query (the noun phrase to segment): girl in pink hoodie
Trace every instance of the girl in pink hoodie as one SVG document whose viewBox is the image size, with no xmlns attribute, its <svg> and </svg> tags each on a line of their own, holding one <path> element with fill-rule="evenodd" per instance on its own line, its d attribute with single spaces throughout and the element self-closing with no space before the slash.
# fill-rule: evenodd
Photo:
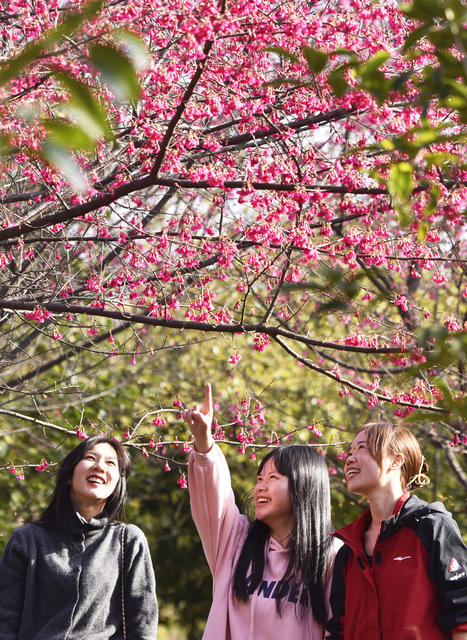
<svg viewBox="0 0 467 640">
<path fill-rule="evenodd" d="M 207 384 L 204 404 L 183 412 L 194 437 L 194 449 L 189 458 L 189 486 L 192 512 L 213 577 L 213 601 L 202 640 L 322 640 L 328 611 L 328 578 L 336 549 L 331 537 L 330 497 L 328 471 L 322 456 L 307 445 L 287 445 L 271 451 L 261 462 L 253 494 L 257 520 L 252 522 L 240 513 L 235 503 L 226 460 L 211 435 L 213 412 L 210 384 Z"/>
</svg>

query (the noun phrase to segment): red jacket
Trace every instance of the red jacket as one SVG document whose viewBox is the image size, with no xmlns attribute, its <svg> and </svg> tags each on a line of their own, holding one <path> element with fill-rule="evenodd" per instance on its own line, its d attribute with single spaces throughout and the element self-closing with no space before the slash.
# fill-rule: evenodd
<svg viewBox="0 0 467 640">
<path fill-rule="evenodd" d="M 467 549 L 462 540 L 456 523 L 441 503 L 429 504 L 407 493 L 398 500 L 393 516 L 381 522 L 378 538 L 370 561 L 363 548 L 363 534 L 372 520 L 369 510 L 353 523 L 334 534 L 346 542 L 336 555 L 331 593 L 331 617 L 327 625 L 327 640 L 446 640 L 452 631 L 467 630 Z"/>
</svg>

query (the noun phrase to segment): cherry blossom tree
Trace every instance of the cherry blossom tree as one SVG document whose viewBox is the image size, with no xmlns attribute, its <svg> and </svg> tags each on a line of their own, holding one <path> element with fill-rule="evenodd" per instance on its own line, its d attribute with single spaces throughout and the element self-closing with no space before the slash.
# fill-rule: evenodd
<svg viewBox="0 0 467 640">
<path fill-rule="evenodd" d="M 138 361 L 166 345 L 187 344 L 216 334 L 230 347 L 228 361 L 233 368 L 253 350 L 267 359 L 274 348 L 309 377 L 331 380 L 342 394 L 359 394 L 371 409 L 421 421 L 430 437 L 451 455 L 465 450 L 466 265 L 464 215 L 466 189 L 462 89 L 450 85 L 458 101 L 432 92 L 427 100 L 421 80 L 438 62 L 437 43 L 418 30 L 416 54 L 408 56 L 404 44 L 420 23 L 393 2 L 272 0 L 109 0 L 53 39 L 46 35 L 62 26 L 70 9 L 78 14 L 90 7 L 80 0 L 5 0 L 1 2 L 2 68 L 16 69 L 12 62 L 33 42 L 43 42 L 33 59 L 24 59 L 20 74 L 1 75 L 1 132 L 5 150 L 1 167 L 0 283 L 2 388 L 1 422 L 15 420 L 60 433 L 84 435 L 85 407 L 79 425 L 60 425 L 47 412 L 53 394 L 55 408 L 70 402 L 66 380 L 85 364 L 87 353 L 100 354 L 108 367 L 120 360 Z M 109 48 L 118 53 L 121 66 L 130 58 L 144 41 L 148 62 L 139 72 L 140 100 L 120 90 Z M 153 452 L 165 420 L 159 419 L 150 446 L 139 437 L 140 420 L 126 428 L 124 436 L 137 447 Z M 461 60 L 465 39 L 462 33 L 446 45 L 453 60 Z M 242 429 L 243 447 L 259 443 L 255 430 Z M 39 384 L 42 375 L 61 371 L 53 388 Z M 51 139 L 61 151 L 69 140 L 66 161 L 50 152 Z M 21 411 L 26 396 L 38 412 Z M 86 120 L 86 104 L 93 106 L 95 118 Z"/>
</svg>

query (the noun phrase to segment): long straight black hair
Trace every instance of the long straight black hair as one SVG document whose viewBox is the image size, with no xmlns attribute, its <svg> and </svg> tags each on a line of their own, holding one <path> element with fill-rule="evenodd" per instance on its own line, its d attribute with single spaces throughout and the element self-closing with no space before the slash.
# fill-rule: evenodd
<svg viewBox="0 0 467 640">
<path fill-rule="evenodd" d="M 113 492 L 106 501 L 103 511 L 108 517 L 109 523 L 113 521 L 125 521 L 124 504 L 126 493 L 126 482 L 130 474 L 132 465 L 130 457 L 121 444 L 112 437 L 105 435 L 98 435 L 85 439 L 65 457 L 59 466 L 56 475 L 54 492 L 50 503 L 43 513 L 41 519 L 64 531 L 69 530 L 70 506 L 71 501 L 70 492 L 70 485 L 75 467 L 94 446 L 101 443 L 107 443 L 113 447 L 117 456 L 119 472 L 119 480 Z"/>
<path fill-rule="evenodd" d="M 329 476 L 327 466 L 322 455 L 308 445 L 285 445 L 269 453 L 262 461 L 258 469 L 258 476 L 268 459 L 272 457 L 278 473 L 288 477 L 292 508 L 295 518 L 295 524 L 291 539 L 289 562 L 282 580 L 288 583 L 293 576 L 294 582 L 301 582 L 302 587 L 307 589 L 315 619 L 322 624 L 326 623 L 327 613 L 325 603 L 325 587 L 332 559 L 332 531 Z M 265 547 L 271 532 L 269 526 L 256 518 L 251 524 L 236 566 L 233 582 L 233 593 L 240 601 L 246 601 L 260 584 L 263 576 L 265 564 Z M 251 571 L 251 581 L 247 583 L 247 571 Z M 281 605 L 278 598 L 277 607 L 279 614 Z"/>
</svg>

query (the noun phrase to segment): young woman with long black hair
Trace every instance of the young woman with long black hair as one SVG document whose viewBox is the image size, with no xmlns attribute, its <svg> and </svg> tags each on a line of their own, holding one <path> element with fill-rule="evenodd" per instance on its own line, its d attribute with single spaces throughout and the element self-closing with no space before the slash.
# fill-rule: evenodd
<svg viewBox="0 0 467 640">
<path fill-rule="evenodd" d="M 332 616 L 327 625 L 328 640 L 467 640 L 467 551 L 456 523 L 440 502 L 429 504 L 408 492 L 427 483 L 427 467 L 418 442 L 413 433 L 405 427 L 388 423 L 369 423 L 360 429 L 351 443 L 345 463 L 344 472 L 349 491 L 364 496 L 370 506 L 356 521 L 334 534 L 345 543 L 338 552 L 334 567 L 331 596 Z"/>
<path fill-rule="evenodd" d="M 203 640 L 270 640 L 290 638 L 294 640 L 322 640 L 328 611 L 326 590 L 335 547 L 331 537 L 330 493 L 328 471 L 322 456 L 311 447 L 304 445 L 287 445 L 271 451 L 261 462 L 253 491 L 256 519 L 252 522 L 240 513 L 235 503 L 226 460 L 211 434 L 213 411 L 210 384 L 206 388 L 204 404 L 183 412 L 194 437 L 194 449 L 189 458 L 189 486 L 192 512 L 213 577 L 213 601 L 203 636 Z"/>
<path fill-rule="evenodd" d="M 51 502 L 39 520 L 21 527 L 14 532 L 6 546 L 0 561 L 0 640 L 152 640 L 156 639 L 158 613 L 153 569 L 145 536 L 137 526 L 123 524 L 126 482 L 131 470 L 131 460 L 121 444 L 108 436 L 96 436 L 85 440 L 67 455 L 58 468 L 55 489 Z"/>
</svg>

